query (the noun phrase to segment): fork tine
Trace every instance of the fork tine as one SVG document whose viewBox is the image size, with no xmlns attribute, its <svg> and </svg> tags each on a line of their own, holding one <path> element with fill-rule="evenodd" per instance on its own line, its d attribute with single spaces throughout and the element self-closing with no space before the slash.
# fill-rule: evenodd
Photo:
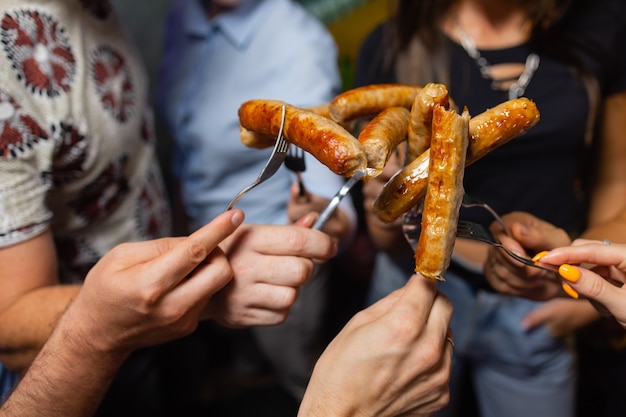
<svg viewBox="0 0 626 417">
<path fill-rule="evenodd" d="M 243 189 L 233 198 L 226 208 L 225 211 L 232 209 L 239 199 L 246 193 L 275 174 L 283 163 L 286 157 L 289 146 L 289 143 L 283 135 L 283 131 L 286 114 L 286 107 L 282 105 L 282 114 L 281 123 L 278 135 L 271 154 L 267 162 L 254 182 Z"/>
<path fill-rule="evenodd" d="M 489 212 L 494 219 L 494 220 L 498 222 L 507 235 L 511 235 L 509 230 L 506 224 L 498 213 L 488 204 L 482 201 L 476 199 L 472 197 L 466 193 L 463 193 L 462 206 L 466 208 L 478 207 L 483 209 Z"/>
<path fill-rule="evenodd" d="M 463 237 L 484 242 L 500 248 L 506 252 L 512 258 L 526 265 L 553 272 L 553 270 L 536 264 L 533 260 L 517 254 L 505 246 L 495 238 L 491 232 L 481 224 L 468 221 L 458 221 L 457 237 Z"/>
<path fill-rule="evenodd" d="M 290 144 L 287 156 L 285 160 L 285 166 L 290 170 L 296 174 L 297 179 L 299 187 L 299 195 L 302 196 L 306 195 L 306 191 L 303 182 L 301 173 L 305 171 L 306 167 L 305 162 L 305 153 L 303 149 L 293 144 Z"/>
</svg>

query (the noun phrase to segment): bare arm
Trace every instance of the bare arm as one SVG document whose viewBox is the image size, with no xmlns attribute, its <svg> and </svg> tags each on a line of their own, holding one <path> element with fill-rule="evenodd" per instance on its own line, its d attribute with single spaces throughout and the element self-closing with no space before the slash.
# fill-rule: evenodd
<svg viewBox="0 0 626 417">
<path fill-rule="evenodd" d="M 598 165 L 598 177 L 593 189 L 593 193 L 589 216 L 589 222 L 590 226 L 583 236 L 590 239 L 596 237 L 601 239 L 606 238 L 616 241 L 626 241 L 626 92 L 608 97 L 605 103 L 601 133 L 600 163 Z"/>
<path fill-rule="evenodd" d="M 47 339 L 60 314 L 65 310 L 69 302 L 77 293 L 80 286 L 58 286 L 56 253 L 50 230 L 42 234 L 20 244 L 0 249 L 0 290 L 0 359 L 7 368 L 20 372 L 27 367 Z"/>
<path fill-rule="evenodd" d="M 589 227 L 581 236 L 590 239 L 608 239 L 614 242 L 626 242 L 626 141 L 624 136 L 626 131 L 626 93 L 620 93 L 606 99 L 603 117 L 601 121 L 600 148 L 597 179 L 594 185 L 589 217 Z M 565 294 L 561 288 L 561 282 L 555 274 L 549 277 L 533 268 L 517 266 L 496 250 L 490 249 L 490 261 L 485 264 L 485 272 L 491 284 L 504 293 L 538 299 L 546 299 Z M 563 231 L 528 215 L 521 220 L 510 223 L 517 242 L 513 241 L 502 234 L 500 236 L 503 242 L 521 253 L 527 248 L 538 251 L 551 249 L 569 244 L 569 240 Z M 585 302 L 571 302 L 581 306 L 577 311 L 580 323 L 593 321 L 599 315 Z M 572 311 L 564 311 L 571 321 Z M 549 317 L 557 318 L 553 311 Z M 541 310 L 535 314 L 542 315 Z"/>
<path fill-rule="evenodd" d="M 102 258 L 88 275 L 82 288 L 60 320 L 56 328 L 16 389 L 0 411 L 0 417 L 43 415 L 50 417 L 84 417 L 92 415 L 119 367 L 133 350 L 144 347 L 155 345 L 187 335 L 195 329 L 207 301 L 232 278 L 232 270 L 226 258 L 217 245 L 238 227 L 243 219 L 241 211 L 235 210 L 222 215 L 187 238 L 171 238 L 119 245 Z"/>
</svg>

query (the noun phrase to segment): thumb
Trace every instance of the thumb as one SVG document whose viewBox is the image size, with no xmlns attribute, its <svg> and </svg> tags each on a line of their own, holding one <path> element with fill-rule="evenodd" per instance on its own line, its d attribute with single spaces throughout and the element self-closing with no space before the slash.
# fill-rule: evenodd
<svg viewBox="0 0 626 417">
<path fill-rule="evenodd" d="M 552 249 L 556 247 L 570 245 L 570 240 L 564 230 L 560 229 L 541 221 L 536 221 L 528 224 L 521 222 L 513 223 L 510 228 L 511 232 L 515 238 L 523 247 L 537 251 Z"/>
<path fill-rule="evenodd" d="M 399 315 L 405 314 L 406 310 L 410 310 L 410 316 L 418 319 L 422 319 L 425 323 L 428 318 L 437 294 L 437 280 L 427 278 L 419 274 L 414 274 L 407 282 L 404 287 L 404 290 L 401 294 L 396 304 L 396 309 Z"/>
<path fill-rule="evenodd" d="M 520 223 L 516 223 L 510 226 L 510 230 L 515 240 L 519 242 L 521 246 L 526 248 L 533 249 L 541 250 L 551 247 L 546 244 L 546 240 L 550 240 L 535 228 L 529 228 L 524 224 Z"/>
<path fill-rule="evenodd" d="M 529 331 L 538 327 L 546 323 L 548 318 L 544 310 L 540 307 L 533 310 L 526 315 L 523 319 L 521 325 L 524 330 Z"/>
</svg>

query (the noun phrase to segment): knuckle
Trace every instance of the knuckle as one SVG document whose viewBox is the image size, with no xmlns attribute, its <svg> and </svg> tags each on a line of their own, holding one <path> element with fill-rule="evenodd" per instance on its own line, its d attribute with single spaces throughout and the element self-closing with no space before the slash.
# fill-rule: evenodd
<svg viewBox="0 0 626 417">
<path fill-rule="evenodd" d="M 141 302 L 144 309 L 147 311 L 153 310 L 159 303 L 162 299 L 164 295 L 164 291 L 163 288 L 155 283 L 156 284 L 150 285 L 144 285 L 140 291 Z"/>
<path fill-rule="evenodd" d="M 198 242 L 190 241 L 187 247 L 187 251 L 192 262 L 199 263 L 203 261 L 207 257 L 208 253 L 207 249 L 203 245 Z"/>
<path fill-rule="evenodd" d="M 297 253 L 303 253 L 306 247 L 307 239 L 306 234 L 301 232 L 298 228 L 292 228 L 285 238 L 290 248 Z"/>
</svg>

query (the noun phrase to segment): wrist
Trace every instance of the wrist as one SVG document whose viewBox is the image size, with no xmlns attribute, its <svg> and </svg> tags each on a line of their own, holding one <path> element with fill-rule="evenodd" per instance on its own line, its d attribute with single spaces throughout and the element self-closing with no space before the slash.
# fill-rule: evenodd
<svg viewBox="0 0 626 417">
<path fill-rule="evenodd" d="M 133 351 L 129 348 L 121 348 L 113 342 L 105 333 L 111 329 L 100 329 L 92 324 L 82 315 L 75 312 L 71 306 L 60 319 L 51 336 L 61 338 L 63 343 L 67 348 L 68 355 L 72 358 L 77 358 L 86 362 L 101 363 L 116 368 L 124 362 Z"/>
</svg>

